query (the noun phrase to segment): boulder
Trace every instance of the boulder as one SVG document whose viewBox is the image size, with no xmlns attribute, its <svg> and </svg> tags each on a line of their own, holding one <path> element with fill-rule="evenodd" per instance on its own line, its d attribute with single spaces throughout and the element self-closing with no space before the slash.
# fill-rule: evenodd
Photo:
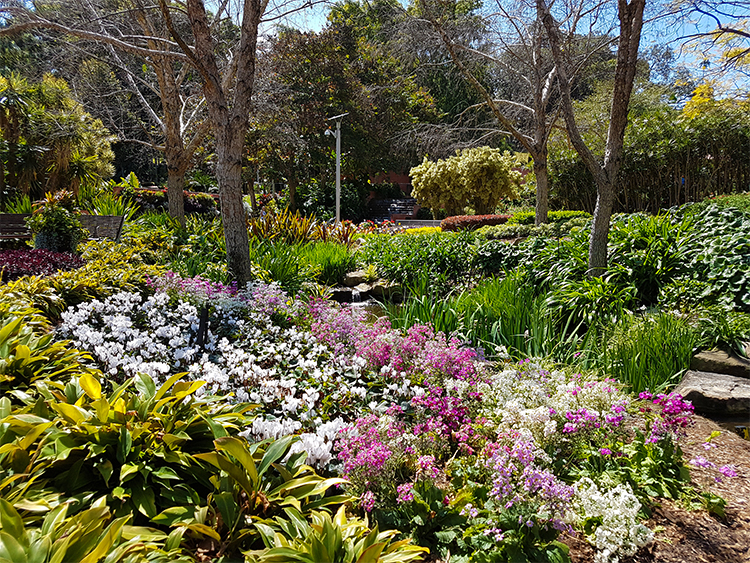
<svg viewBox="0 0 750 563">
<path fill-rule="evenodd" d="M 724 374 L 689 370 L 675 390 L 694 405 L 696 413 L 704 415 L 735 416 L 750 416 L 750 379 Z"/>
<path fill-rule="evenodd" d="M 346 274 L 343 281 L 343 285 L 349 287 L 353 287 L 361 284 L 366 281 L 366 272 L 363 270 L 355 270 L 357 271 L 350 272 Z"/>
<path fill-rule="evenodd" d="M 401 287 L 397 284 L 387 282 L 383 280 L 379 280 L 374 283 L 371 289 L 372 296 L 379 297 L 392 298 L 397 295 L 401 295 L 403 292 Z"/>
<path fill-rule="evenodd" d="M 691 362 L 690 369 L 697 371 L 724 374 L 750 379 L 750 361 L 731 353 L 721 350 L 710 350 L 701 352 L 695 355 Z"/>
<path fill-rule="evenodd" d="M 373 286 L 369 284 L 365 283 L 360 283 L 353 287 L 352 289 L 360 293 L 363 297 L 369 295 L 373 288 Z"/>
</svg>

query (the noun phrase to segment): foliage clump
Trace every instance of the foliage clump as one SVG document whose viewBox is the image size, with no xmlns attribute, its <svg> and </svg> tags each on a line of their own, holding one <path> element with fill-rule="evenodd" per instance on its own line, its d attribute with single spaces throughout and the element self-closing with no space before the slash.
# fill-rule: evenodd
<svg viewBox="0 0 750 563">
<path fill-rule="evenodd" d="M 503 198 L 514 197 L 522 178 L 521 173 L 514 169 L 520 166 L 516 157 L 509 152 L 487 147 L 458 150 L 456 156 L 432 162 L 426 157 L 421 165 L 411 169 L 410 174 L 412 178 L 413 194 L 422 206 L 430 208 L 434 212 L 443 209 L 452 214 L 460 213 L 468 204 L 479 214 L 486 214 L 494 210 Z"/>
</svg>

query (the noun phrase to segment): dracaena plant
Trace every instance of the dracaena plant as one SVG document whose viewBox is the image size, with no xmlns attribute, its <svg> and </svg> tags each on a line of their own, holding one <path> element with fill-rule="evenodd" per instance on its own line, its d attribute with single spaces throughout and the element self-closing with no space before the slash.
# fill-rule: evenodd
<svg viewBox="0 0 750 563">
<path fill-rule="evenodd" d="M 135 523 L 145 523 L 165 509 L 176 505 L 198 505 L 211 490 L 209 466 L 195 458 L 193 454 L 214 450 L 213 440 L 237 432 L 252 420 L 247 414 L 253 407 L 247 404 L 231 405 L 213 398 L 200 398 L 195 395 L 204 383 L 179 381 L 181 375 L 174 376 L 158 389 L 150 378 L 142 375 L 129 380 L 109 393 L 104 393 L 100 382 L 92 373 L 87 373 L 65 385 L 36 385 L 44 400 L 27 397 L 25 407 L 5 417 L 0 439 L 5 445 L 0 453 L 0 472 L 28 474 L 48 483 L 65 495 L 80 495 L 85 499 L 104 494 L 117 513 L 133 513 Z"/>
<path fill-rule="evenodd" d="M 337 561 L 343 563 L 371 562 L 376 563 L 408 563 L 412 561 L 421 561 L 424 554 L 429 553 L 428 549 L 412 544 L 410 540 L 392 541 L 398 531 L 392 530 L 380 532 L 377 527 L 370 529 L 367 519 L 347 518 L 343 505 L 332 518 L 328 512 L 317 511 L 313 512 L 309 523 L 294 507 L 287 510 L 289 519 L 276 518 L 273 522 L 255 524 L 261 532 L 267 550 L 245 552 L 248 561 L 254 563 L 285 563 L 289 562 L 314 563 L 321 561 Z"/>
<path fill-rule="evenodd" d="M 72 514 L 71 503 L 63 503 L 48 511 L 37 526 L 27 524 L 13 504 L 4 499 L 0 499 L 0 561 L 36 563 L 54 563 L 66 561 L 75 561 L 83 563 L 95 563 L 105 558 L 106 563 L 115 563 L 142 560 L 148 554 L 148 561 L 190 562 L 194 560 L 183 555 L 177 550 L 162 550 L 167 539 L 166 535 L 155 530 L 128 525 L 130 515 L 115 518 L 101 497 L 91 508 Z"/>
<path fill-rule="evenodd" d="M 21 393 L 29 393 L 35 381 L 45 379 L 67 378 L 71 376 L 92 372 L 86 363 L 92 359 L 87 353 L 72 349 L 66 341 L 52 342 L 53 334 L 39 334 L 46 325 L 43 319 L 33 310 L 3 313 L 3 308 L 0 304 L 0 381 L 0 394 L 17 397 Z"/>
</svg>

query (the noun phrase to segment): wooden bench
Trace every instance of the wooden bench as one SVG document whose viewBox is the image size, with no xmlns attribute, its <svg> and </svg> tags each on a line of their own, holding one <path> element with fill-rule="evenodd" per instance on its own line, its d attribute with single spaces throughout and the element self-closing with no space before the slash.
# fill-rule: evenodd
<svg viewBox="0 0 750 563">
<path fill-rule="evenodd" d="M 0 214 L 0 240 L 20 239 L 25 240 L 29 240 L 32 236 L 24 220 L 30 215 L 28 214 Z"/>
<path fill-rule="evenodd" d="M 92 239 L 107 238 L 111 239 L 115 241 L 119 240 L 124 220 L 124 216 L 94 215 L 81 215 L 79 218 L 82 226 L 88 230 Z M 0 240 L 7 240 L 14 239 L 29 240 L 32 236 L 25 222 L 29 214 L 0 214 Z"/>
</svg>

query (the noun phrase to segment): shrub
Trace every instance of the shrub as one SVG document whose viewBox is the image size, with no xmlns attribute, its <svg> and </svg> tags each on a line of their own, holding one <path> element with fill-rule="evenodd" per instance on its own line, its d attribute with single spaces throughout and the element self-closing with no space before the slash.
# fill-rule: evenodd
<svg viewBox="0 0 750 563">
<path fill-rule="evenodd" d="M 464 231 L 456 233 L 443 233 L 412 235 L 377 235 L 366 238 L 357 255 L 358 260 L 362 265 L 373 264 L 377 267 L 380 276 L 405 286 L 414 284 L 420 276 L 425 275 L 435 283 L 442 278 L 444 282 L 455 283 L 469 273 L 472 266 L 474 250 L 472 233 Z"/>
<path fill-rule="evenodd" d="M 72 193 L 63 190 L 53 194 L 48 192 L 43 200 L 34 204 L 34 210 L 32 214 L 26 221 L 29 228 L 34 236 L 34 245 L 36 249 L 43 249 L 58 252 L 74 252 L 77 246 L 86 236 L 87 232 L 82 226 L 78 217 L 78 209 Z"/>
<path fill-rule="evenodd" d="M 142 211 L 157 210 L 166 210 L 168 207 L 168 198 L 166 190 L 158 189 L 140 189 L 123 190 L 123 195 L 130 197 L 133 201 Z M 217 200 L 209 194 L 201 193 L 193 193 L 184 191 L 184 207 L 185 213 L 207 214 L 216 213 L 218 208 Z"/>
<path fill-rule="evenodd" d="M 72 253 L 66 252 L 55 252 L 48 250 L 34 250 L 16 250 L 0 251 L 0 267 L 1 277 L 3 281 L 18 279 L 23 276 L 47 276 L 61 270 L 65 271 L 79 268 L 85 264 L 84 260 Z"/>
<path fill-rule="evenodd" d="M 561 211 L 550 211 L 548 214 L 548 221 L 552 223 L 564 223 L 574 218 L 583 218 L 590 219 L 592 215 L 584 211 L 566 210 Z M 535 211 L 518 211 L 510 216 L 508 220 L 508 224 L 512 224 L 533 225 L 535 222 Z"/>
<path fill-rule="evenodd" d="M 510 216 L 506 215 L 464 215 L 462 216 L 455 216 L 449 217 L 441 221 L 440 228 L 444 231 L 449 231 L 472 230 L 489 225 L 498 225 L 506 223 Z"/>
<path fill-rule="evenodd" d="M 433 210 L 444 209 L 453 214 L 464 207 L 467 202 L 479 213 L 487 213 L 494 210 L 503 197 L 514 197 L 521 178 L 521 173 L 513 169 L 519 165 L 518 159 L 507 151 L 485 147 L 457 151 L 456 156 L 435 162 L 430 162 L 426 156 L 422 164 L 410 170 L 413 187 L 412 193 L 420 204 Z"/>
</svg>

